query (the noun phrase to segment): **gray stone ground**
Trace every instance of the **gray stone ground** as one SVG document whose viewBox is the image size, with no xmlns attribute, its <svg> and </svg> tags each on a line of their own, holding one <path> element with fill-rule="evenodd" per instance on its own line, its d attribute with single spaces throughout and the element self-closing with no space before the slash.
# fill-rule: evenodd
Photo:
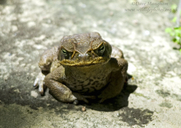
<svg viewBox="0 0 181 128">
<path fill-rule="evenodd" d="M 152 1 L 152 4 L 146 5 L 140 4 L 147 1 L 138 1 L 141 2 L 138 6 L 131 1 L 111 0 L 83 0 L 79 1 L 73 0 L 22 0 L 1 0 L 0 3 L 0 128 L 60 128 L 104 128 L 108 127 L 117 128 L 132 127 L 137 128 L 144 127 L 151 128 L 155 127 L 164 128 L 178 128 L 181 124 L 181 68 L 181 56 L 179 51 L 173 49 L 176 45 L 171 42 L 169 35 L 164 32 L 165 28 L 172 25 L 170 22 L 173 16 L 169 10 L 172 3 L 178 3 L 178 0 L 170 1 L 163 0 L 164 4 L 158 4 L 158 0 Z M 125 57 L 129 63 L 129 68 L 128 73 L 134 77 L 129 80 L 129 84 L 119 96 L 102 104 L 94 103 L 87 105 L 84 104 L 75 106 L 76 105 L 62 103 L 57 101 L 47 92 L 45 96 L 41 97 L 33 87 L 34 80 L 39 71 L 38 64 L 39 55 L 45 50 L 57 44 L 63 35 L 88 32 L 96 31 L 100 33 L 104 39 L 120 48 L 124 51 Z M 85 105 L 87 111 L 83 112 L 82 109 Z M 137 9 L 131 11 L 126 9 Z"/>
</svg>

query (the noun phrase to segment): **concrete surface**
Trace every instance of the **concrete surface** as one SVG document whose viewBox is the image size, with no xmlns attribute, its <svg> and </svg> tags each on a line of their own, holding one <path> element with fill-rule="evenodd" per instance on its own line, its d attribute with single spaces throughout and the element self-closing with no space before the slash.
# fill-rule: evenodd
<svg viewBox="0 0 181 128">
<path fill-rule="evenodd" d="M 168 34 L 164 32 L 165 28 L 173 25 L 170 21 L 173 16 L 169 10 L 172 3 L 178 3 L 178 0 L 170 1 L 163 0 L 162 4 L 157 0 L 145 5 L 144 3 L 150 1 L 144 1 L 140 0 L 137 4 L 133 1 L 107 0 L 92 0 L 88 1 L 84 0 L 79 1 L 73 0 L 38 0 L 34 1 L 28 0 L 1 0 L 0 3 L 0 128 L 86 128 L 104 128 L 108 127 L 115 128 L 127 128 L 131 127 L 138 128 L 142 127 L 153 128 L 178 128 L 181 124 L 181 68 L 181 56 L 179 51 L 172 49 L 178 45 L 173 44 Z M 63 35 L 88 32 L 96 31 L 100 33 L 104 39 L 122 49 L 129 64 L 129 68 L 128 73 L 134 77 L 129 80 L 129 84 L 119 96 L 102 104 L 95 103 L 75 105 L 62 103 L 57 101 L 47 92 L 44 97 L 40 96 L 33 87 L 34 80 L 39 71 L 38 64 L 39 55 L 46 49 L 58 44 Z"/>
</svg>

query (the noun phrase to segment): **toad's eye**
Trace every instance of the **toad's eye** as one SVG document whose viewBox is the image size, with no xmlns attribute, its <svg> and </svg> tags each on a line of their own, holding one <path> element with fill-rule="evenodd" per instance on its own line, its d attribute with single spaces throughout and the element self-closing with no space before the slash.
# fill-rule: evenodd
<svg viewBox="0 0 181 128">
<path fill-rule="evenodd" d="M 103 43 L 99 48 L 98 51 L 103 53 L 105 49 L 105 47 Z"/>
<path fill-rule="evenodd" d="M 61 50 L 64 55 L 65 53 L 65 56 L 68 52 L 68 51 L 62 48 L 62 50 Z"/>
<path fill-rule="evenodd" d="M 103 43 L 98 49 L 97 52 L 98 55 L 103 55 L 104 51 L 105 51 L 105 47 Z"/>
<path fill-rule="evenodd" d="M 64 58 L 65 59 L 69 59 L 70 55 L 68 51 L 66 49 L 62 48 L 61 50 L 61 54 L 62 58 L 61 56 L 62 60 Z"/>
<path fill-rule="evenodd" d="M 101 44 L 99 48 L 93 51 L 99 56 L 102 56 L 104 54 L 105 50 L 105 45 L 103 44 Z"/>
</svg>

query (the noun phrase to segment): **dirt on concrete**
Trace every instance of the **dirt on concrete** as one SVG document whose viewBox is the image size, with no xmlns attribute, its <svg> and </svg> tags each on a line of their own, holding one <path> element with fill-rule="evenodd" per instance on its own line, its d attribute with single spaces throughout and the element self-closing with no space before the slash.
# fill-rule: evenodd
<svg viewBox="0 0 181 128">
<path fill-rule="evenodd" d="M 135 128 L 146 127 L 151 128 L 155 127 L 164 128 L 176 128 L 181 126 L 181 71 L 181 56 L 178 50 L 172 49 L 178 46 L 172 42 L 168 34 L 165 33 L 165 29 L 174 25 L 170 22 L 173 17 L 170 8 L 173 3 L 178 4 L 178 0 L 171 1 L 167 0 L 162 0 L 146 1 L 141 0 L 136 2 L 135 1 L 105 0 L 93 0 L 89 1 L 85 0 L 78 1 L 74 0 L 39 0 L 35 1 L 27 0 L 1 0 L 0 3 L 0 128 L 60 128 L 104 128 L 108 127 L 115 128 L 133 127 Z M 47 92 L 43 97 L 38 93 L 37 89 L 33 88 L 33 83 L 40 70 L 38 66 L 39 55 L 45 50 L 53 46 L 58 44 L 63 35 L 65 35 L 95 31 L 100 33 L 105 40 L 123 50 L 125 57 L 129 63 L 128 73 L 133 77 L 128 80 L 128 84 L 119 96 L 102 104 L 96 103 L 75 105 L 62 103 L 56 100 Z"/>
</svg>

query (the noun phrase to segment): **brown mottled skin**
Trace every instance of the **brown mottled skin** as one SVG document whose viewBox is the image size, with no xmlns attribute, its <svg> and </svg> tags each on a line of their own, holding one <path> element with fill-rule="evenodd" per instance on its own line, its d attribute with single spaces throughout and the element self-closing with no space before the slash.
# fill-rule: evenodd
<svg viewBox="0 0 181 128">
<path fill-rule="evenodd" d="M 48 87 L 51 93 L 54 97 L 60 101 L 65 102 L 76 102 L 80 100 L 85 101 L 83 102 L 88 102 L 88 99 L 99 99 L 101 103 L 106 100 L 114 97 L 118 95 L 121 91 L 124 85 L 126 79 L 126 75 L 128 64 L 123 55 L 122 51 L 117 48 L 113 47 L 107 42 L 101 38 L 100 34 L 96 32 L 91 33 L 80 34 L 65 36 L 60 40 L 60 46 L 53 48 L 45 52 L 41 57 L 39 62 L 39 66 L 43 74 L 40 74 L 35 81 L 34 87 L 39 85 L 39 90 L 42 94 L 44 91 L 44 86 Z"/>
</svg>

